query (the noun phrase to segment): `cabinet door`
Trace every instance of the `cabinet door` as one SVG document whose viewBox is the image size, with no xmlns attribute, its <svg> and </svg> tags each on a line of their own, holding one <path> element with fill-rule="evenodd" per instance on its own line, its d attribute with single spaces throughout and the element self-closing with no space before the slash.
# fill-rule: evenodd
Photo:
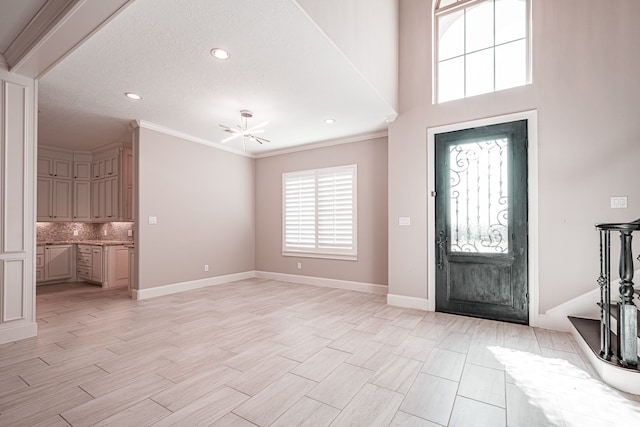
<svg viewBox="0 0 640 427">
<path fill-rule="evenodd" d="M 97 282 L 102 283 L 103 279 L 103 254 L 102 247 L 92 247 L 91 268 L 91 280 Z"/>
<path fill-rule="evenodd" d="M 104 197 L 105 201 L 105 215 L 108 219 L 113 220 L 119 218 L 119 189 L 118 185 L 119 181 L 117 176 L 104 180 L 105 189 L 105 193 Z"/>
<path fill-rule="evenodd" d="M 96 179 L 101 178 L 104 176 L 104 160 L 97 160 L 93 162 L 92 163 L 92 178 Z"/>
<path fill-rule="evenodd" d="M 104 172 L 105 170 L 105 176 L 109 176 L 118 175 L 118 156 L 114 156 L 104 160 L 105 167 Z"/>
<path fill-rule="evenodd" d="M 37 180 L 37 205 L 36 209 L 37 213 L 37 221 L 51 221 L 53 214 L 52 206 L 53 190 L 53 182 L 51 178 L 39 178 Z"/>
<path fill-rule="evenodd" d="M 95 219 L 99 219 L 101 220 L 105 218 L 105 180 L 98 180 L 92 182 L 91 196 L 92 202 L 92 217 Z"/>
<path fill-rule="evenodd" d="M 72 163 L 70 160 L 54 159 L 53 162 L 53 176 L 57 178 L 68 179 L 72 179 Z"/>
<path fill-rule="evenodd" d="M 56 221 L 71 221 L 72 217 L 72 190 L 71 181 L 67 180 L 59 180 L 53 179 L 53 197 L 52 201 L 53 209 L 53 219 Z"/>
<path fill-rule="evenodd" d="M 91 163 L 87 161 L 86 162 L 82 161 L 75 161 L 74 164 L 74 179 L 81 180 L 89 180 L 91 177 Z"/>
<path fill-rule="evenodd" d="M 73 276 L 72 263 L 73 245 L 54 245 L 45 247 L 45 274 L 46 280 L 57 280 L 69 278 Z"/>
<path fill-rule="evenodd" d="M 81 221 L 89 221 L 91 218 L 91 200 L 90 196 L 91 185 L 90 181 L 74 181 L 74 220 Z"/>
<path fill-rule="evenodd" d="M 39 156 L 37 160 L 37 175 L 42 176 L 53 176 L 53 159 L 46 157 L 41 157 Z"/>
</svg>

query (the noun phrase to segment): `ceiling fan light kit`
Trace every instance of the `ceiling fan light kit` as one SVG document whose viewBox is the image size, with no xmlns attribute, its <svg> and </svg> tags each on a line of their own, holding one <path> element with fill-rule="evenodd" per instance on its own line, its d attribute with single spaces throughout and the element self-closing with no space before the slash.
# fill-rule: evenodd
<svg viewBox="0 0 640 427">
<path fill-rule="evenodd" d="M 240 110 L 240 123 L 234 127 L 230 127 L 225 125 L 219 124 L 220 128 L 225 132 L 231 134 L 230 136 L 222 140 L 221 143 L 225 143 L 238 137 L 242 137 L 243 149 L 246 153 L 246 145 L 247 139 L 252 140 L 261 144 L 270 142 L 271 141 L 254 135 L 265 131 L 259 128 L 267 125 L 269 121 L 266 121 L 250 128 L 248 126 L 248 119 L 253 118 L 253 113 L 248 110 Z"/>
</svg>

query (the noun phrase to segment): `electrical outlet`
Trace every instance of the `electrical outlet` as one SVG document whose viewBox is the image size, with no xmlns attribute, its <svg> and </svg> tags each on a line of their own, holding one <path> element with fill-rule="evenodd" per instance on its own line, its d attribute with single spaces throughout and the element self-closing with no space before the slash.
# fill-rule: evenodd
<svg viewBox="0 0 640 427">
<path fill-rule="evenodd" d="M 207 272 L 209 271 L 209 265 L 207 264 L 205 265 L 204 266 L 204 271 Z"/>
<path fill-rule="evenodd" d="M 107 230 L 104 230 L 103 233 L 104 236 L 107 236 Z"/>
<path fill-rule="evenodd" d="M 297 269 L 302 269 L 302 264 L 303 263 L 299 262 L 297 264 Z"/>
<path fill-rule="evenodd" d="M 610 202 L 611 204 L 611 208 L 617 209 L 621 209 L 627 208 L 627 197 L 625 196 L 613 196 L 615 197 L 611 197 Z"/>
<path fill-rule="evenodd" d="M 79 234 L 78 230 L 73 230 L 73 236 L 78 236 Z"/>
<path fill-rule="evenodd" d="M 148 223 L 154 225 L 152 224 L 157 224 L 157 217 L 155 216 L 149 216 L 148 219 Z"/>
</svg>

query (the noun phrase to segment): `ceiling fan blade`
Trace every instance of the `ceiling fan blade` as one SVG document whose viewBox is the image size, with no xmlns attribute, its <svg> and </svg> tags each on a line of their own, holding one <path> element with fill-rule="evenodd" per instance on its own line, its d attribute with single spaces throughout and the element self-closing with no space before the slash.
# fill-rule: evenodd
<svg viewBox="0 0 640 427">
<path fill-rule="evenodd" d="M 271 141 L 264 138 L 258 137 L 251 135 L 251 136 L 254 140 L 260 144 L 263 144 L 264 142 L 268 143 Z"/>
</svg>

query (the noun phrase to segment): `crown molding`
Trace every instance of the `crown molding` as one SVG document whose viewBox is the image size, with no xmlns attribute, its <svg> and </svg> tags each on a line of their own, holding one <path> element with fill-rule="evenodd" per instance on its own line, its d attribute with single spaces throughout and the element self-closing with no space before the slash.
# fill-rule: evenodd
<svg viewBox="0 0 640 427">
<path fill-rule="evenodd" d="M 231 147 L 222 145 L 217 143 L 172 129 L 143 120 L 136 120 L 131 123 L 131 127 L 135 129 L 137 127 L 156 131 L 179 138 L 204 145 L 220 150 L 250 158 L 256 158 L 253 154 Z"/>
<path fill-rule="evenodd" d="M 7 71 L 9 70 L 9 66 L 7 61 L 6 60 L 6 59 L 2 53 L 0 53 L 0 69 L 6 70 Z"/>
<path fill-rule="evenodd" d="M 387 130 L 378 132 L 358 135 L 316 142 L 283 149 L 278 149 L 254 155 L 256 159 L 264 158 L 310 150 L 357 142 L 389 136 Z"/>
</svg>

